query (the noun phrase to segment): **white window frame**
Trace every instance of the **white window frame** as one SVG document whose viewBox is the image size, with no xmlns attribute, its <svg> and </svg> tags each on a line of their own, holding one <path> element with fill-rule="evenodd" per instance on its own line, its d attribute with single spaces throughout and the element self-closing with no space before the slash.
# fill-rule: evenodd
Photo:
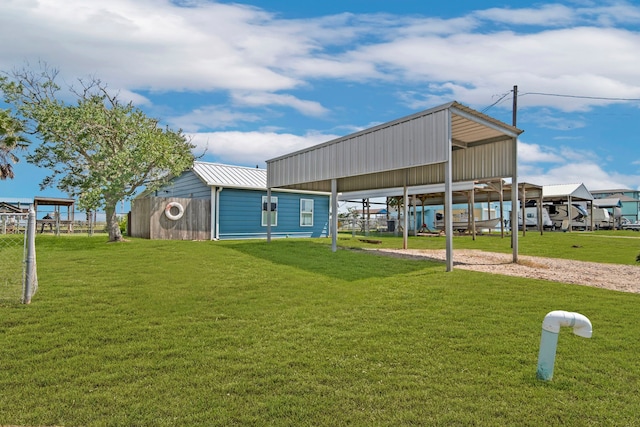
<svg viewBox="0 0 640 427">
<path fill-rule="evenodd" d="M 272 222 L 271 226 L 273 227 L 277 226 L 278 212 L 278 196 L 271 196 L 271 203 L 276 205 L 275 210 L 271 211 L 272 218 Z M 261 211 L 261 225 L 266 228 L 267 222 L 266 218 L 269 211 L 263 209 L 267 202 L 268 196 L 262 196 Z"/>
<path fill-rule="evenodd" d="M 314 199 L 300 199 L 300 227 L 313 227 L 314 221 L 314 212 L 313 214 L 314 206 Z M 304 223 L 303 218 L 308 217 L 310 214 L 311 220 L 310 224 L 306 224 Z M 310 211 L 308 210 L 305 211 L 303 207 L 305 203 L 310 203 Z"/>
</svg>

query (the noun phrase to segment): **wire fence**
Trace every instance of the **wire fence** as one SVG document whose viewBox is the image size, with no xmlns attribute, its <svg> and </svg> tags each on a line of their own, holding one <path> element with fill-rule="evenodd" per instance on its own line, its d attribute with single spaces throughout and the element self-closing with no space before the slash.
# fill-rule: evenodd
<svg viewBox="0 0 640 427">
<path fill-rule="evenodd" d="M 0 214 L 0 303 L 19 303 L 23 295 L 23 285 L 25 272 L 27 216 L 26 214 Z"/>
<path fill-rule="evenodd" d="M 91 211 L 93 212 L 79 211 L 67 212 L 63 210 L 58 211 L 49 206 L 38 206 L 37 233 L 72 234 L 86 234 L 90 235 L 107 232 L 106 223 L 106 213 L 99 211 Z M 119 222 L 125 225 L 127 220 L 127 213 L 123 212 L 115 212 Z M 21 225 L 26 227 L 26 224 Z"/>
</svg>

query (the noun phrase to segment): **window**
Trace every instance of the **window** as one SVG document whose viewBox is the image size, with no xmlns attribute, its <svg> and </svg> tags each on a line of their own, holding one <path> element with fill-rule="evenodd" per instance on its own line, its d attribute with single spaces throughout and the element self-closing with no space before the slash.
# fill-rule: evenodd
<svg viewBox="0 0 640 427">
<path fill-rule="evenodd" d="M 277 218 L 278 214 L 277 212 L 278 198 L 271 196 L 271 213 L 267 209 L 268 207 L 267 196 L 262 196 L 262 207 L 261 226 L 267 226 L 269 212 L 271 215 L 271 226 L 277 226 Z"/>
<path fill-rule="evenodd" d="M 300 226 L 313 226 L 313 211 L 314 199 L 300 199 Z"/>
</svg>

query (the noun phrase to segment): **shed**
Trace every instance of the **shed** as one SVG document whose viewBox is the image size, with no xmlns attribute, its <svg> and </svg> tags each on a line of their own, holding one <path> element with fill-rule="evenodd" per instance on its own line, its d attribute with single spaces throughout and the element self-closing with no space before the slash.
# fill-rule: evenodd
<svg viewBox="0 0 640 427">
<path fill-rule="evenodd" d="M 267 182 L 268 192 L 277 189 L 332 191 L 332 211 L 337 212 L 338 192 L 365 192 L 371 190 L 402 188 L 404 200 L 408 200 L 408 187 L 444 184 L 445 225 L 448 271 L 453 269 L 452 236 L 452 188 L 454 182 L 465 182 L 510 177 L 513 185 L 517 185 L 517 137 L 522 131 L 454 101 L 449 103 L 408 116 L 267 161 Z M 337 251 L 337 215 L 333 215 L 331 225 L 332 249 Z M 517 233 L 513 233 L 513 260 L 517 262 Z M 404 225 L 404 247 L 407 247 L 408 226 Z M 512 192 L 512 203 L 517 204 L 517 192 Z M 512 222 L 517 221 L 516 213 L 512 211 Z M 405 222 L 408 206 L 405 202 Z"/>
<path fill-rule="evenodd" d="M 267 238 L 267 207 L 266 170 L 232 165 L 196 161 L 190 169 L 175 177 L 162 187 L 152 193 L 146 193 L 136 198 L 132 204 L 130 232 L 132 236 L 154 239 L 200 240 Z M 329 219 L 329 194 L 320 192 L 283 190 L 273 193 L 270 207 L 274 212 L 271 222 L 274 237 L 328 237 Z"/>
</svg>

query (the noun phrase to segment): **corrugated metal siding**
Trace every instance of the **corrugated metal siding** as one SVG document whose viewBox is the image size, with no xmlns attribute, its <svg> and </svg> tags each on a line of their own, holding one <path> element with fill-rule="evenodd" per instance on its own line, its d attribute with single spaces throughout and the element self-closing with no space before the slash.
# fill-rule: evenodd
<svg viewBox="0 0 640 427">
<path fill-rule="evenodd" d="M 452 181 L 456 182 L 505 177 L 511 176 L 513 172 L 514 141 L 510 139 L 463 149 L 457 149 L 452 152 Z M 437 163 L 428 165 L 411 167 L 403 169 L 351 176 L 338 179 L 338 187 L 341 192 L 357 191 L 364 189 L 376 189 L 400 187 L 406 184 L 410 186 L 444 183 L 444 163 Z M 298 189 L 312 191 L 330 191 L 330 180 L 323 180 L 315 181 L 311 180 L 294 186 Z"/>
<path fill-rule="evenodd" d="M 272 196 L 278 198 L 278 225 L 271 228 L 272 238 L 285 237 L 328 237 L 329 217 L 329 197 L 322 195 L 312 195 L 289 193 L 273 192 Z M 226 188 L 220 194 L 220 239 L 243 239 L 266 238 L 266 227 L 261 226 L 262 208 L 262 196 L 266 196 L 266 191 L 232 189 Z M 301 198 L 314 200 L 314 227 L 300 227 L 300 202 Z"/>
<path fill-rule="evenodd" d="M 306 151 L 295 153 L 288 157 L 269 161 L 269 185 L 274 187 L 356 176 L 371 176 L 376 173 L 381 173 L 421 165 L 438 163 L 448 160 L 448 141 L 446 137 L 448 130 L 448 110 L 442 110 L 396 122 L 364 132 L 345 137 Z"/>
<path fill-rule="evenodd" d="M 495 178 L 507 177 L 512 175 L 514 148 L 514 144 L 512 140 L 508 140 L 487 144 L 481 145 L 465 149 L 455 150 L 452 154 L 452 181 L 465 181 Z"/>
<path fill-rule="evenodd" d="M 444 182 L 444 171 L 442 163 L 447 161 L 451 148 L 449 138 L 465 148 L 451 152 L 452 180 L 457 181 L 507 177 L 513 176 L 514 140 L 521 131 L 460 104 L 454 102 L 448 104 L 312 147 L 267 161 L 268 185 L 273 188 L 279 187 L 315 191 L 330 191 L 330 183 L 335 177 L 338 181 L 338 191 L 353 191 L 401 186 L 406 182 L 410 185 L 424 185 Z"/>
</svg>

